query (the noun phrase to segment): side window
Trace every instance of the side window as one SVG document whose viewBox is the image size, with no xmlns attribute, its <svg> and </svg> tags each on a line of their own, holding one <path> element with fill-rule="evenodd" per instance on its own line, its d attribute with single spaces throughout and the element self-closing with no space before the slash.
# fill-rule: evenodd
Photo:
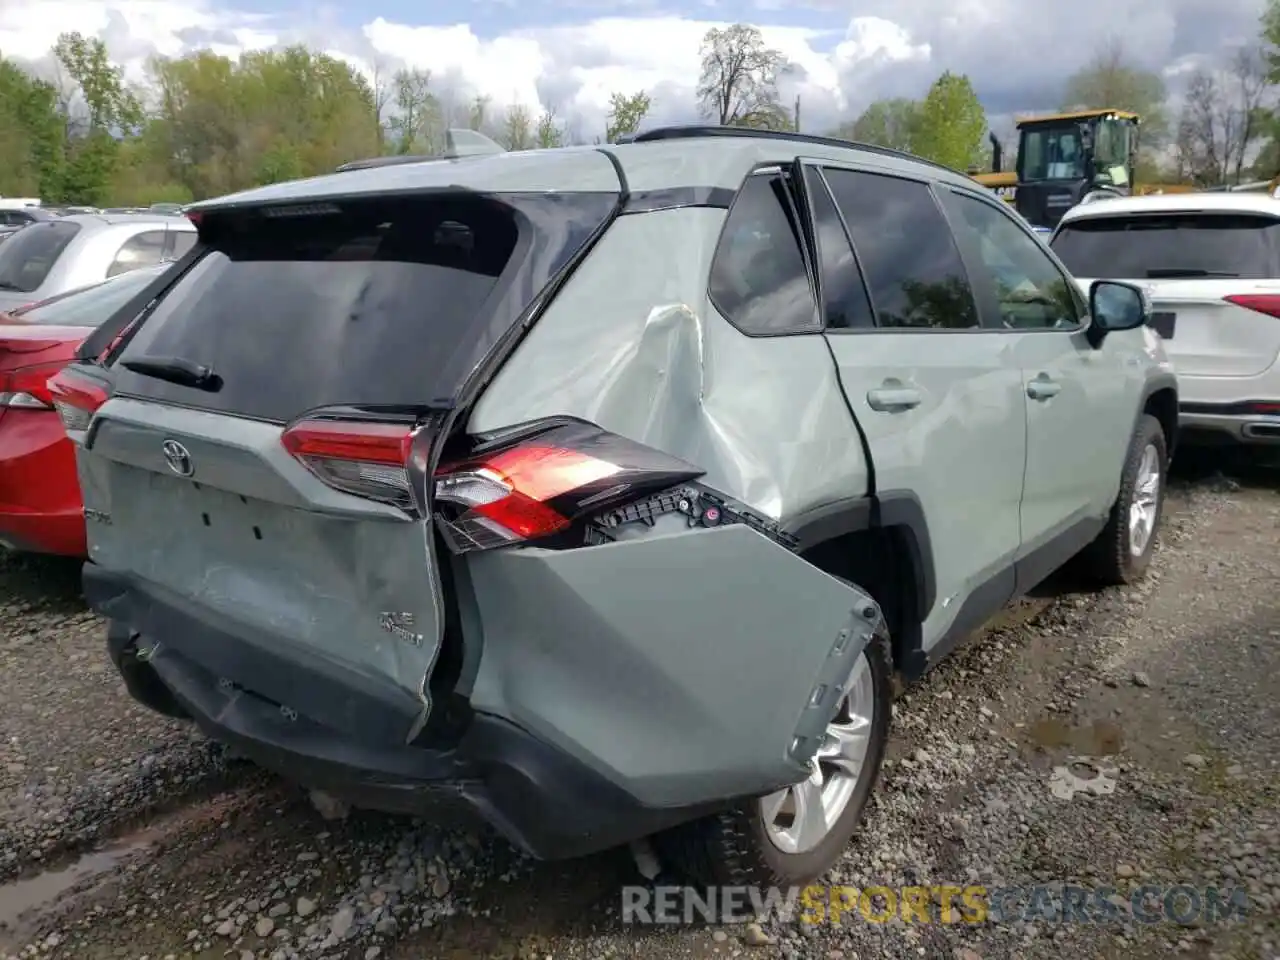
<svg viewBox="0 0 1280 960">
<path fill-rule="evenodd" d="M 196 241 L 196 233 L 192 231 L 179 231 L 169 230 L 168 235 L 168 245 L 164 259 L 179 260 L 193 247 Z"/>
<path fill-rule="evenodd" d="M 980 327 L 977 308 L 955 240 L 927 185 L 891 176 L 828 168 L 824 172 L 848 228 L 865 275 L 878 326 L 886 327 L 932 329 L 968 329 Z"/>
<path fill-rule="evenodd" d="M 816 330 L 818 312 L 802 252 L 799 224 L 789 188 L 782 173 L 749 175 L 730 210 L 711 265 L 709 294 L 718 311 L 747 335 L 769 335 Z"/>
<path fill-rule="evenodd" d="M 1074 329 L 1081 323 L 1081 313 L 1073 284 L 1055 265 L 1036 240 L 1029 236 L 1004 212 L 983 201 L 947 190 L 943 192 L 943 202 L 954 217 L 958 230 L 967 230 L 994 285 L 1002 326 L 1014 329 Z"/>
<path fill-rule="evenodd" d="M 874 327 L 874 319 L 865 284 L 855 256 L 823 177 L 813 168 L 806 171 L 806 189 L 812 201 L 817 238 L 820 280 L 825 326 L 830 329 L 862 329 Z"/>
<path fill-rule="evenodd" d="M 166 240 L 166 231 L 162 229 L 138 234 L 126 241 L 121 247 L 105 275 L 109 278 L 141 267 L 156 265 L 163 259 Z"/>
</svg>

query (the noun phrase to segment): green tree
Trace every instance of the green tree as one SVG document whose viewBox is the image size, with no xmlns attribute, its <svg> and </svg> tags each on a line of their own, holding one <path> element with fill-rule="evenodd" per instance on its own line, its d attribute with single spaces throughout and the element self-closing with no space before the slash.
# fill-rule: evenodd
<svg viewBox="0 0 1280 960">
<path fill-rule="evenodd" d="M 837 129 L 836 135 L 844 138 L 906 151 L 911 150 L 919 123 L 921 104 L 906 97 L 874 101 L 853 123 Z"/>
<path fill-rule="evenodd" d="M 397 71 L 392 80 L 392 99 L 396 112 L 390 117 L 388 125 L 392 133 L 391 149 L 393 153 L 404 155 L 423 152 L 434 153 L 443 134 L 439 104 L 432 92 L 430 71 L 415 69 Z"/>
<path fill-rule="evenodd" d="M 540 149 L 558 148 L 565 145 L 567 136 L 564 128 L 556 116 L 554 109 L 547 109 L 539 116 L 534 136 L 535 146 Z"/>
<path fill-rule="evenodd" d="M 1165 104 L 1167 95 L 1164 82 L 1158 73 L 1142 69 L 1132 63 L 1121 40 L 1113 38 L 1108 40 L 1087 64 L 1067 79 L 1062 100 L 1063 110 L 1114 108 L 1138 113 L 1141 118 L 1141 140 L 1144 147 L 1155 149 L 1163 146 L 1169 138 L 1170 124 Z"/>
<path fill-rule="evenodd" d="M 985 112 L 967 76 L 945 71 L 933 84 L 919 109 L 918 124 L 911 139 L 912 153 L 961 171 L 980 161 L 983 141 L 987 127 Z"/>
<path fill-rule="evenodd" d="M 531 115 L 527 107 L 518 104 L 510 106 L 506 113 L 500 140 L 503 146 L 512 151 L 533 149 L 536 145 L 535 132 Z"/>
<path fill-rule="evenodd" d="M 700 51 L 702 67 L 697 91 L 702 114 L 722 125 L 749 126 L 770 129 L 791 129 L 792 123 L 788 110 L 781 105 L 777 82 L 787 63 L 779 51 L 767 47 L 758 28 L 740 22 L 723 29 L 713 28 L 705 34 Z"/>
<path fill-rule="evenodd" d="M 64 160 L 64 126 L 58 111 L 56 90 L 52 85 L 35 79 L 15 63 L 0 57 L 0 194 L 14 196 L 52 196 L 60 187 L 61 170 Z"/>
<path fill-rule="evenodd" d="M 636 132 L 651 107 L 650 97 L 646 92 L 641 91 L 630 95 L 615 92 L 611 96 L 606 131 L 606 142 L 616 143 L 620 137 Z"/>
<path fill-rule="evenodd" d="M 126 133 L 134 131 L 144 117 L 138 98 L 125 85 L 122 69 L 110 61 L 105 45 L 101 39 L 85 37 L 76 31 L 60 34 L 52 51 L 60 67 L 73 84 L 87 114 L 87 127 L 89 132 L 113 130 Z"/>
</svg>

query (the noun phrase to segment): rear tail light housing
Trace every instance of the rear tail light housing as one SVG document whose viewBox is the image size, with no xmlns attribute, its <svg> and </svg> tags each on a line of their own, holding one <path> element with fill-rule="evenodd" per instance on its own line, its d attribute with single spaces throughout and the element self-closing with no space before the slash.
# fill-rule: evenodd
<svg viewBox="0 0 1280 960">
<path fill-rule="evenodd" d="M 53 396 L 48 384 L 50 377 L 56 374 L 64 367 L 66 363 L 59 363 L 34 365 L 0 373 L 0 407 L 6 408 L 51 411 L 55 409 Z"/>
<path fill-rule="evenodd" d="M 464 449 L 448 456 L 436 470 L 431 483 L 432 510 L 450 548 L 458 553 L 544 540 L 564 534 L 618 506 L 644 499 L 702 476 L 705 470 L 577 419 L 555 418 L 492 435 L 468 438 Z M 389 503 L 415 514 L 413 445 L 414 429 L 411 425 L 347 420 L 304 419 L 290 426 L 281 438 L 286 449 L 329 486 L 362 497 Z"/>
<path fill-rule="evenodd" d="M 1253 405 L 1253 413 L 1263 415 L 1280 415 L 1280 402 L 1258 402 Z"/>
<path fill-rule="evenodd" d="M 1234 305 L 1273 317 L 1280 318 L 1280 294 L 1246 294 L 1242 295 L 1232 295 L 1224 297 L 1225 301 Z"/>
<path fill-rule="evenodd" d="M 413 500 L 408 467 L 414 428 L 413 424 L 315 418 L 297 421 L 287 428 L 282 437 L 284 448 L 330 487 L 364 498 L 390 504 L 411 511 Z"/>
<path fill-rule="evenodd" d="M 109 395 L 103 387 L 74 373 L 70 368 L 64 367 L 46 382 L 53 406 L 57 411 L 67 431 L 84 431 L 88 429 L 96 412 L 107 400 Z"/>
</svg>

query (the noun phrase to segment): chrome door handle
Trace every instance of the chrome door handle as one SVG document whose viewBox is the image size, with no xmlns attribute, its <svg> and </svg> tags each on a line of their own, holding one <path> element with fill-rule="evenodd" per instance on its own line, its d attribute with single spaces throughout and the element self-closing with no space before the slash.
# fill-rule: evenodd
<svg viewBox="0 0 1280 960">
<path fill-rule="evenodd" d="M 1027 395 L 1031 398 L 1038 401 L 1045 401 L 1057 395 L 1061 390 L 1061 384 L 1042 375 L 1028 382 L 1027 387 Z"/>
<path fill-rule="evenodd" d="M 867 402 L 871 409 L 880 412 L 892 412 L 912 409 L 922 403 L 922 397 L 917 389 L 902 387 L 886 387 L 870 390 L 866 395 Z"/>
</svg>

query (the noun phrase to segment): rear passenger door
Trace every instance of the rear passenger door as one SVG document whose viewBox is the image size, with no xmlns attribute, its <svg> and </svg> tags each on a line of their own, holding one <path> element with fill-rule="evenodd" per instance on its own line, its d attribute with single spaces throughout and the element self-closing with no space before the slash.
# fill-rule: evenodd
<svg viewBox="0 0 1280 960">
<path fill-rule="evenodd" d="M 1007 340 L 983 328 L 961 255 L 930 184 L 878 169 L 804 161 L 804 183 L 818 241 L 825 334 L 838 366 L 847 399 L 866 437 L 874 467 L 875 489 L 882 500 L 907 491 L 918 500 L 928 525 L 937 580 L 936 600 L 923 626 L 926 651 L 948 633 L 975 628 L 1012 597 L 1015 582 L 1014 565 L 1021 539 L 1018 515 L 1026 453 L 1026 428 L 1021 375 Z"/>
</svg>

